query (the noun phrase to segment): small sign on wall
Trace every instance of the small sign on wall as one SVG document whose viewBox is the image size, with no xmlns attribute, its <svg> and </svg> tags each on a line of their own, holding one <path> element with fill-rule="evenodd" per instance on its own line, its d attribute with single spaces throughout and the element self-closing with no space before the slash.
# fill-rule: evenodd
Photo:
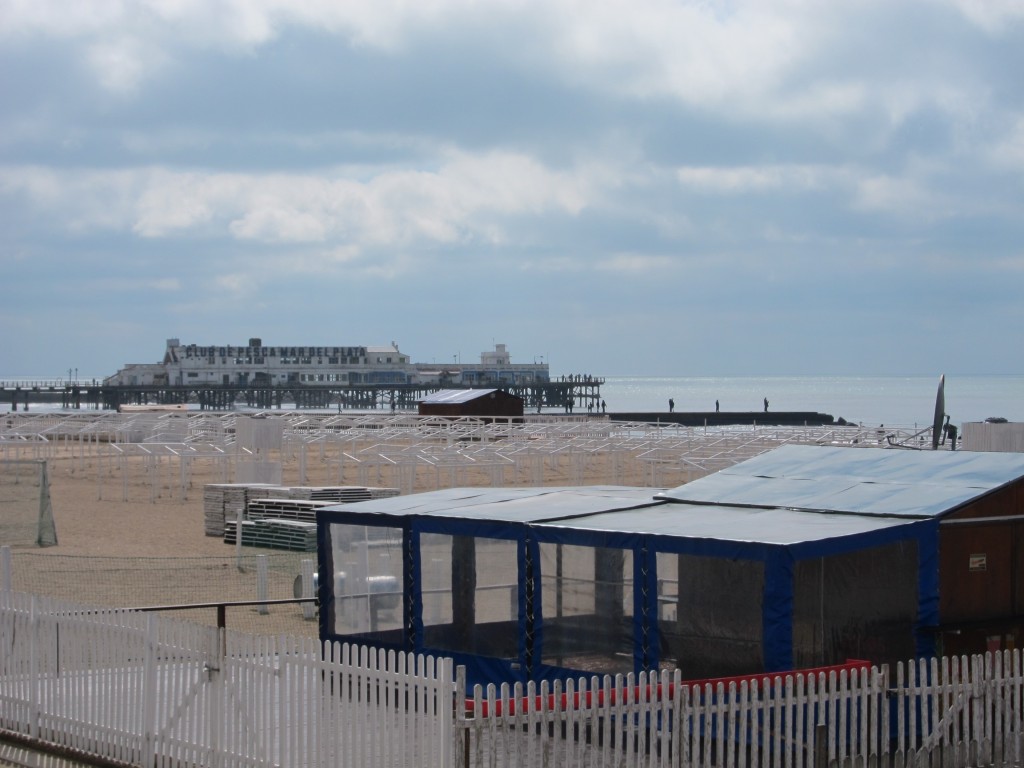
<svg viewBox="0 0 1024 768">
<path fill-rule="evenodd" d="M 973 554 L 969 556 L 969 571 L 973 572 L 980 571 L 987 571 L 987 554 Z"/>
</svg>

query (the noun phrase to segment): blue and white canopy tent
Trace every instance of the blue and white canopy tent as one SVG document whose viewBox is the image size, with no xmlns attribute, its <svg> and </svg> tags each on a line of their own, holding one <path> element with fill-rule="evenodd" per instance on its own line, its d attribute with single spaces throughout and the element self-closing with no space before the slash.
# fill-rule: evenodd
<svg viewBox="0 0 1024 768">
<path fill-rule="evenodd" d="M 454 657 L 466 667 L 471 684 L 680 667 L 689 679 L 834 664 L 856 657 L 882 663 L 932 653 L 939 606 L 938 524 L 945 514 L 1024 475 L 1024 456 L 794 446 L 781 448 L 674 490 L 614 487 L 534 488 L 462 488 L 336 506 L 319 511 L 321 637 Z"/>
</svg>

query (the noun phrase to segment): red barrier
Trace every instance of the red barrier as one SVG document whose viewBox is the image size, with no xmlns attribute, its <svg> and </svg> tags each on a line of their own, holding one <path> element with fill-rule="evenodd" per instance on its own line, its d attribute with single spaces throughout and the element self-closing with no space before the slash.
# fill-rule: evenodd
<svg viewBox="0 0 1024 768">
<path fill-rule="evenodd" d="M 848 660 L 842 664 L 795 670 L 683 681 L 682 685 L 688 688 L 696 687 L 702 689 L 710 685 L 713 691 L 721 683 L 725 690 L 734 682 L 738 688 L 743 681 L 755 687 L 767 682 L 788 677 L 815 677 L 822 674 L 870 670 L 871 662 L 864 660 Z M 588 709 L 594 706 L 595 696 L 597 707 L 616 705 L 620 691 L 624 693 L 624 701 L 661 701 L 664 694 L 663 687 L 660 683 L 654 686 L 649 685 L 610 690 L 606 701 L 604 688 L 594 691 L 588 690 L 583 694 L 574 691 L 572 709 Z M 508 700 L 507 716 L 515 716 L 518 712 L 525 714 L 530 711 L 531 698 L 526 697 Z M 547 694 L 547 707 L 541 694 L 532 698 L 534 711 L 556 711 L 556 694 Z M 491 717 L 489 702 L 483 699 L 479 706 L 479 717 Z M 466 699 L 466 715 L 475 715 L 478 709 L 474 699 Z M 562 692 L 557 711 L 563 711 L 569 708 L 568 694 Z M 497 700 L 494 707 L 494 716 L 500 717 L 505 713 L 504 702 Z M 669 684 L 667 693 L 669 701 L 675 698 L 674 684 Z"/>
</svg>

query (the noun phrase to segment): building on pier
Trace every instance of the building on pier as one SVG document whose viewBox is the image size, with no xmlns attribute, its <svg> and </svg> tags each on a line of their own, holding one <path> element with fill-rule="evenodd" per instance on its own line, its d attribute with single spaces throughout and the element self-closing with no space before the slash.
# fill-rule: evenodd
<svg viewBox="0 0 1024 768">
<path fill-rule="evenodd" d="M 573 404 L 600 403 L 601 378 L 588 375 L 561 376 L 552 381 L 547 362 L 513 363 L 505 344 L 496 344 L 494 349 L 480 354 L 480 363 L 463 363 L 457 354 L 450 362 L 415 363 L 393 342 L 388 346 L 308 347 L 265 346 L 259 338 L 251 338 L 246 346 L 216 346 L 182 345 L 179 339 L 168 339 L 162 362 L 130 364 L 102 381 L 89 384 L 54 379 L 24 387 L 22 382 L 0 382 L 0 402 L 10 402 L 13 410 L 28 409 L 30 403 L 57 402 L 68 408 L 94 407 L 115 410 L 123 405 L 190 404 L 205 410 L 229 410 L 240 404 L 252 408 L 314 408 L 415 410 L 422 398 L 443 389 L 497 389 L 521 399 L 529 409 L 562 408 L 571 413 Z"/>
<path fill-rule="evenodd" d="M 519 386 L 549 382 L 549 366 L 546 362 L 513 363 L 505 344 L 496 344 L 494 350 L 481 353 L 479 363 L 462 363 L 457 356 L 449 363 L 415 363 L 393 342 L 385 346 L 264 346 L 260 338 L 250 338 L 246 346 L 207 346 L 181 343 L 178 338 L 168 339 L 162 362 L 149 364 L 129 364 L 103 381 L 105 386 L 229 386 L 233 387 L 306 385 L 371 386 L 409 386 L 428 385 L 467 387 L 496 384 Z"/>
</svg>

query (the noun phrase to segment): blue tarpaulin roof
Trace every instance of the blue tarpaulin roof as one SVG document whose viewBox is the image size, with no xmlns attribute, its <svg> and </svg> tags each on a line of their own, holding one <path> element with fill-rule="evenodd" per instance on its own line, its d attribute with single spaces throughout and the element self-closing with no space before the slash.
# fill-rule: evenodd
<svg viewBox="0 0 1024 768">
<path fill-rule="evenodd" d="M 784 446 L 714 474 L 659 494 L 659 498 L 691 504 L 770 507 L 916 519 L 942 516 L 971 501 L 1024 476 L 1024 454 L 956 451 L 927 451 L 809 446 Z"/>
</svg>

